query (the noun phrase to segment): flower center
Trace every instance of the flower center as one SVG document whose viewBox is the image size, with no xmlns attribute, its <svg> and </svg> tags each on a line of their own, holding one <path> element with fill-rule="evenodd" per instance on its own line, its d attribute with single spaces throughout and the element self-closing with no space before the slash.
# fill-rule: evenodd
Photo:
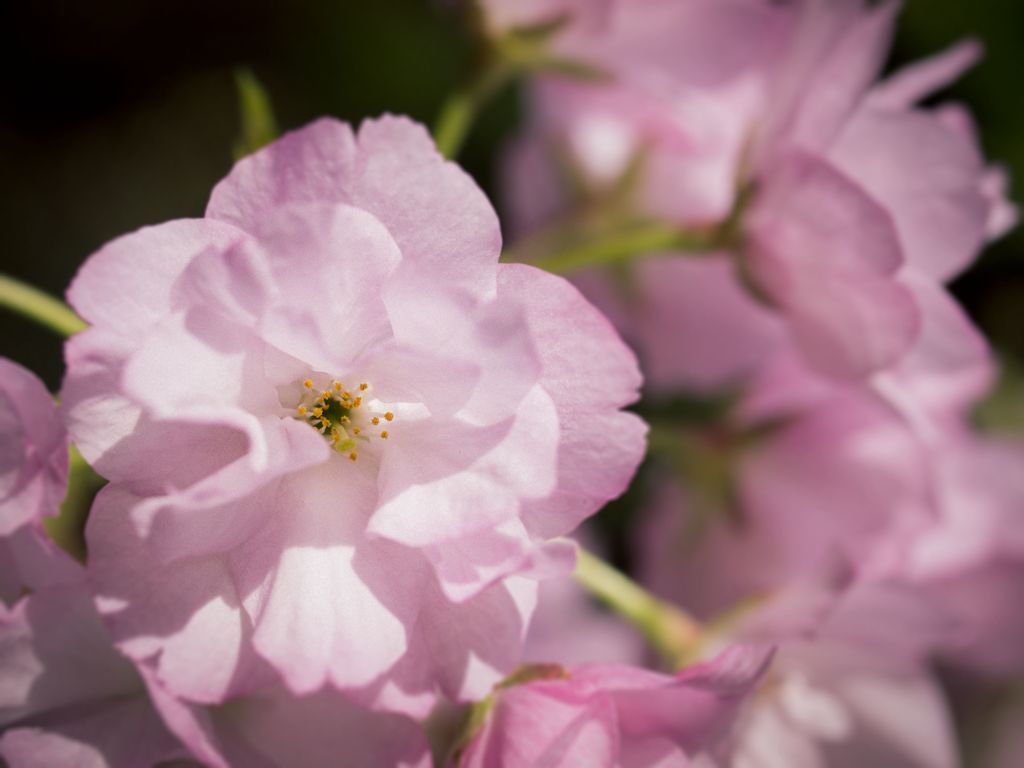
<svg viewBox="0 0 1024 768">
<path fill-rule="evenodd" d="M 353 391 L 346 388 L 342 382 L 335 380 L 321 391 L 310 378 L 303 381 L 304 395 L 296 410 L 298 415 L 327 438 L 334 450 L 347 454 L 350 461 L 356 461 L 359 456 L 358 449 L 361 444 L 367 444 L 375 437 L 385 440 L 389 437 L 388 425 L 395 417 L 391 411 L 379 413 L 369 407 L 368 383 L 360 383 Z"/>
</svg>

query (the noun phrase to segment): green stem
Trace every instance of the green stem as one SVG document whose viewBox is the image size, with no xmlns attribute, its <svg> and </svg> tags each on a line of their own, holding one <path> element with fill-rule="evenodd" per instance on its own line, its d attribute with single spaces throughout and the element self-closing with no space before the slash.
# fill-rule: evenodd
<svg viewBox="0 0 1024 768">
<path fill-rule="evenodd" d="M 444 104 L 435 124 L 434 137 L 439 150 L 447 159 L 454 159 L 458 154 L 468 134 L 473 122 L 486 103 L 512 78 L 513 70 L 500 59 L 496 58 L 489 64 L 484 66 L 480 73 L 462 89 L 452 94 Z"/>
<path fill-rule="evenodd" d="M 578 554 L 575 577 L 584 587 L 613 610 L 640 630 L 653 648 L 674 668 L 680 667 L 695 655 L 700 645 L 703 633 L 700 624 L 676 607 L 657 598 L 621 572 L 580 547 Z"/>
<path fill-rule="evenodd" d="M 720 244 L 717 232 L 712 230 L 685 231 L 662 223 L 652 223 L 627 228 L 580 243 L 573 244 L 549 254 L 533 258 L 522 251 L 512 251 L 506 255 L 505 261 L 523 261 L 556 274 L 568 274 L 588 267 L 613 265 L 630 261 L 639 256 L 684 252 L 701 253 L 712 250 Z"/>
<path fill-rule="evenodd" d="M 0 274 L 0 305 L 29 318 L 57 333 L 66 337 L 85 329 L 86 325 L 65 303 L 36 288 L 8 276 Z"/>
<path fill-rule="evenodd" d="M 72 556 L 84 563 L 86 556 L 84 533 L 85 524 L 94 496 L 106 482 L 91 467 L 81 455 L 76 446 L 70 445 L 69 477 L 67 493 L 57 516 L 43 519 L 44 526 L 51 539 Z"/>
</svg>

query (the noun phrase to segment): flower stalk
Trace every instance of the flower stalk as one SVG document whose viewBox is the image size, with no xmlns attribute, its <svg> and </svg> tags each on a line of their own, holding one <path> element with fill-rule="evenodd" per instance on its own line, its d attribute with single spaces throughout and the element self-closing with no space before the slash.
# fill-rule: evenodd
<svg viewBox="0 0 1024 768">
<path fill-rule="evenodd" d="M 478 74 L 463 88 L 452 94 L 444 104 L 435 125 L 434 136 L 438 149 L 445 158 L 453 159 L 457 156 L 467 137 L 472 124 L 481 110 L 500 89 L 513 79 L 514 70 L 498 58 L 494 58 L 491 62 L 483 67 Z"/>
<path fill-rule="evenodd" d="M 574 576 L 590 593 L 640 630 L 654 650 L 674 669 L 682 667 L 696 656 L 703 641 L 704 632 L 700 624 L 678 608 L 657 598 L 620 571 L 580 547 Z"/>
<path fill-rule="evenodd" d="M 628 227 L 609 235 L 578 243 L 537 258 L 522 258 L 514 252 L 506 256 L 506 261 L 523 261 L 556 274 L 565 275 L 587 268 L 599 266 L 609 266 L 628 262 L 638 257 L 667 253 L 678 254 L 682 252 L 699 254 L 713 250 L 720 244 L 716 231 L 684 230 L 661 223 L 648 223 L 643 225 Z"/>
<path fill-rule="evenodd" d="M 60 335 L 67 337 L 84 329 L 88 326 L 62 301 L 34 287 L 6 275 L 0 274 L 0 306 L 22 315 Z"/>
</svg>

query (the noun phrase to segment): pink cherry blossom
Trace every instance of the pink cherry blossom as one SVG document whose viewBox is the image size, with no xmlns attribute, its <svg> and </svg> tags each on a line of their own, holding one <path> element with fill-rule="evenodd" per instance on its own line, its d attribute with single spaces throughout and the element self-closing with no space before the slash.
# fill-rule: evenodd
<svg viewBox="0 0 1024 768">
<path fill-rule="evenodd" d="M 632 214 L 699 228 L 724 219 L 745 189 L 751 193 L 735 253 L 737 286 L 748 285 L 778 316 L 753 323 L 756 311 L 696 313 L 708 295 L 685 281 L 696 271 L 672 267 L 672 254 L 652 254 L 652 263 L 632 267 L 637 279 L 621 289 L 594 286 L 618 280 L 605 274 L 581 281 L 590 297 L 613 312 L 621 299 L 643 308 L 619 326 L 631 336 L 657 389 L 682 386 L 701 390 L 732 383 L 771 353 L 771 344 L 794 344 L 815 369 L 831 377 L 860 380 L 899 368 L 918 345 L 935 307 L 930 294 L 973 260 L 984 243 L 1013 224 L 1016 214 L 1005 198 L 1005 174 L 985 166 L 968 116 L 961 107 L 919 108 L 915 103 L 954 79 L 978 57 L 977 46 L 969 42 L 873 85 L 887 54 L 896 3 L 882 3 L 873 8 L 861 1 L 782 3 L 649 2 L 615 5 L 605 25 L 576 29 L 558 38 L 560 51 L 612 72 L 611 82 L 579 83 L 562 78 L 541 79 L 534 85 L 531 123 L 510 156 L 507 187 L 519 229 L 529 231 L 618 187 L 627 170 L 639 168 L 626 204 Z M 643 319 L 650 314 L 672 324 L 673 334 Z M 557 170 L 572 168 L 571 185 Z"/>
<path fill-rule="evenodd" d="M 622 666 L 583 666 L 567 669 L 552 667 L 536 670 L 537 678 L 497 689 L 487 722 L 464 751 L 459 765 L 478 768 L 545 765 L 564 766 L 585 764 L 594 767 L 676 765 L 688 765 L 688 758 L 716 742 L 729 727 L 740 705 L 766 667 L 771 652 L 757 646 L 731 648 L 710 662 L 689 668 L 673 676 Z"/>
<path fill-rule="evenodd" d="M 153 664 L 157 680 L 176 696 L 211 704 L 251 691 L 261 659 L 269 661 L 295 693 L 309 694 L 327 684 L 359 692 L 376 704 L 424 714 L 438 689 L 455 699 L 478 697 L 516 663 L 524 630 L 535 600 L 536 579 L 569 568 L 573 549 L 557 540 L 626 486 L 644 450 L 644 426 L 620 408 L 635 399 L 639 378 L 634 360 L 605 319 L 566 282 L 528 267 L 497 265 L 500 237 L 494 212 L 470 177 L 440 157 L 423 128 L 399 117 L 365 122 L 357 133 L 337 121 L 321 120 L 245 159 L 215 188 L 204 219 L 174 221 L 116 239 L 86 261 L 68 297 L 92 328 L 70 340 L 64 398 L 72 437 L 109 484 L 94 504 L 87 533 L 99 607 L 124 653 Z"/>
</svg>

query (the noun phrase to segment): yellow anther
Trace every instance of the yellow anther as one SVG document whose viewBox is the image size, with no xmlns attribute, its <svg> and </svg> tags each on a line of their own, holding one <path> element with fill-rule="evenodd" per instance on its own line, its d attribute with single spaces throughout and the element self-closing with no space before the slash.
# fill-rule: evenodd
<svg viewBox="0 0 1024 768">
<path fill-rule="evenodd" d="M 388 439 L 389 435 L 389 431 L 385 430 L 380 433 L 380 437 L 383 439 Z"/>
<path fill-rule="evenodd" d="M 311 379 L 307 379 L 303 381 L 303 386 L 308 389 L 312 389 L 313 385 L 313 381 Z"/>
<path fill-rule="evenodd" d="M 325 417 L 323 417 L 320 419 L 322 427 L 326 428 L 331 426 L 331 423 L 329 419 Z"/>
<path fill-rule="evenodd" d="M 361 430 L 361 428 L 357 427 L 353 427 L 353 434 L 357 435 L 360 434 Z"/>
<path fill-rule="evenodd" d="M 314 416 L 314 417 L 319 418 L 321 417 L 323 413 L 323 409 L 320 407 L 314 407 L 312 412 Z"/>
<path fill-rule="evenodd" d="M 358 459 L 358 453 L 356 452 L 350 452 L 348 456 L 349 459 L 354 462 Z"/>
<path fill-rule="evenodd" d="M 325 401 L 329 400 L 332 396 L 331 392 L 328 390 L 324 390 L 320 396 L 321 399 Z"/>
<path fill-rule="evenodd" d="M 385 413 L 384 418 L 389 422 L 393 420 L 394 418 L 394 414 L 390 411 Z"/>
<path fill-rule="evenodd" d="M 342 397 L 347 400 L 351 400 L 353 396 L 351 392 L 347 391 L 346 391 L 342 393 Z"/>
<path fill-rule="evenodd" d="M 305 405 L 302 405 L 298 406 L 297 411 L 300 415 L 304 415 L 307 413 L 307 409 Z"/>
<path fill-rule="evenodd" d="M 377 424 L 378 426 L 380 422 L 380 418 L 376 416 L 375 416 L 371 418 L 371 423 L 376 426 Z"/>
<path fill-rule="evenodd" d="M 359 407 L 361 406 L 362 402 L 362 398 L 360 397 L 356 397 L 354 401 L 354 407 L 358 408 Z"/>
<path fill-rule="evenodd" d="M 359 390 L 361 391 L 365 391 L 369 388 L 367 383 L 360 383 L 359 386 Z"/>
<path fill-rule="evenodd" d="M 340 419 L 341 424 L 346 424 L 350 422 L 350 418 L 347 416 L 343 415 Z"/>
</svg>

